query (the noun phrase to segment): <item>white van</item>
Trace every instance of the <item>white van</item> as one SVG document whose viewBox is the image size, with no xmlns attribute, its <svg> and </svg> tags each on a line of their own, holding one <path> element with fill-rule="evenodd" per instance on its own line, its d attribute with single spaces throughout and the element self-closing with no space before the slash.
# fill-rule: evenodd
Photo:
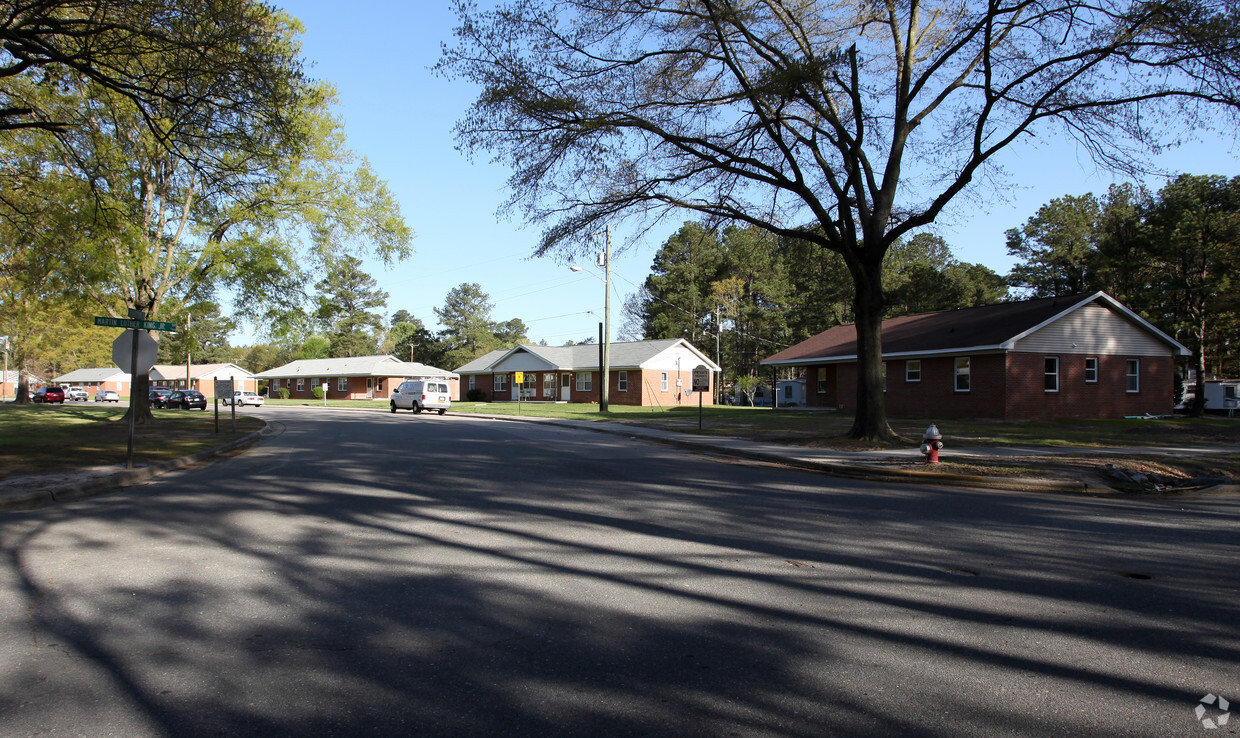
<svg viewBox="0 0 1240 738">
<path fill-rule="evenodd" d="M 393 393 L 390 402 L 391 413 L 395 413 L 399 409 L 409 409 L 416 414 L 426 410 L 437 410 L 439 415 L 443 415 L 451 405 L 449 384 L 446 380 L 415 380 L 403 382 Z"/>
</svg>

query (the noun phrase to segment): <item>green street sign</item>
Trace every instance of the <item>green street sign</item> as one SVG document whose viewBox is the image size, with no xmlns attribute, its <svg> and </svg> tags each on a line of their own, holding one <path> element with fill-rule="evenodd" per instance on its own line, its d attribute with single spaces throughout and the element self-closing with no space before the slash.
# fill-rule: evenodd
<svg viewBox="0 0 1240 738">
<path fill-rule="evenodd" d="M 113 327 L 118 327 L 128 329 L 138 329 L 160 331 L 171 331 L 175 330 L 175 324 L 170 322 L 127 319 L 96 316 L 93 323 L 98 326 Z"/>
</svg>

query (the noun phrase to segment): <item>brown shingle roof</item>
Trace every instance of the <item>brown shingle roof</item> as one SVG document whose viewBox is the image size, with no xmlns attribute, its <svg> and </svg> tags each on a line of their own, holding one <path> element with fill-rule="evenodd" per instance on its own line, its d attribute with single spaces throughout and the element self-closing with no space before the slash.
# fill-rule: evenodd
<svg viewBox="0 0 1240 738">
<path fill-rule="evenodd" d="M 1090 295 L 1072 295 L 897 317 L 882 322 L 882 353 L 888 355 L 948 352 L 963 349 L 988 348 L 1000 349 L 1001 345 L 1065 312 L 1097 298 L 1101 293 Z M 791 363 L 813 359 L 847 359 L 857 356 L 856 327 L 852 324 L 837 326 L 766 358 L 762 364 Z"/>
</svg>

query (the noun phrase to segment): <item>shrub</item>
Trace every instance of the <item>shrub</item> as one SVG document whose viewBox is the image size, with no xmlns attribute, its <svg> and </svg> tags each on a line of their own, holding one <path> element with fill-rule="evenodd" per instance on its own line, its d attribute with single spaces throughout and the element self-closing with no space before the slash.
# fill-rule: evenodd
<svg viewBox="0 0 1240 738">
<path fill-rule="evenodd" d="M 312 393 L 315 399 L 323 399 L 325 394 L 322 385 L 317 384 L 312 388 Z"/>
<path fill-rule="evenodd" d="M 277 391 L 277 393 L 282 400 L 286 400 L 290 398 L 291 393 L 289 388 L 285 387 L 280 387 Z"/>
<path fill-rule="evenodd" d="M 466 398 L 470 401 L 484 401 L 487 399 L 487 395 L 485 391 L 478 388 L 467 390 Z"/>
</svg>

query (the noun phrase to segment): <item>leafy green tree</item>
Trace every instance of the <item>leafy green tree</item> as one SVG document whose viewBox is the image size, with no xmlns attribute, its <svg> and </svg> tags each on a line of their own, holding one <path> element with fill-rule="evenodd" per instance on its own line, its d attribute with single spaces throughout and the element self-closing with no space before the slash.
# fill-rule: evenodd
<svg viewBox="0 0 1240 738">
<path fill-rule="evenodd" d="M 180 305 L 169 311 L 168 319 L 178 327 L 175 332 L 164 335 L 159 343 L 159 362 L 167 364 L 183 363 L 187 361 L 194 363 L 214 363 L 227 362 L 233 360 L 233 350 L 227 338 L 237 329 L 237 322 L 221 314 L 219 305 L 208 300 L 187 306 Z"/>
<path fill-rule="evenodd" d="M 1240 177 L 1181 175 L 1161 189 L 1146 218 L 1151 253 L 1159 260 L 1161 279 L 1159 293 L 1164 299 L 1162 312 L 1175 316 L 1173 330 L 1192 350 L 1197 375 L 1195 400 L 1191 410 L 1196 417 L 1204 412 L 1207 353 L 1213 351 L 1211 325 L 1219 313 L 1236 307 L 1235 293 L 1240 282 Z"/>
<path fill-rule="evenodd" d="M 407 310 L 401 309 L 392 315 L 389 326 L 394 327 L 402 323 L 420 323 L 420 321 L 416 318 Z"/>
<path fill-rule="evenodd" d="M 280 125 L 279 117 L 296 96 L 301 74 L 300 63 L 290 48 L 270 46 L 271 26 L 282 21 L 263 3 L 232 0 L 145 0 L 138 2 L 87 0 L 24 0 L 8 4 L 0 24 L 0 44 L 6 52 L 0 60 L 0 130 L 34 129 L 60 131 L 88 123 L 88 111 L 57 104 L 58 97 L 46 93 L 58 86 L 86 82 L 123 98 L 138 111 L 153 134 L 169 143 L 177 141 L 193 147 L 188 139 L 209 136 L 204 120 L 214 118 L 270 117 Z"/>
<path fill-rule="evenodd" d="M 331 358 L 332 343 L 328 337 L 320 335 L 313 335 L 306 338 L 297 349 L 293 359 L 298 360 Z"/>
<path fill-rule="evenodd" d="M 383 326 L 382 316 L 377 311 L 387 306 L 388 292 L 379 289 L 374 278 L 360 269 L 362 260 L 346 254 L 328 259 L 325 276 L 315 285 L 318 292 L 316 318 L 331 340 L 331 354 L 338 357 L 374 355 L 378 349 L 378 338 Z"/>
<path fill-rule="evenodd" d="M 647 298 L 642 308 L 642 333 L 649 338 L 684 338 L 692 343 L 697 343 L 706 330 L 716 309 L 710 294 L 711 286 L 722 277 L 724 265 L 723 246 L 713 230 L 698 222 L 685 222 L 679 230 L 666 241 L 656 254 L 644 287 Z"/>
<path fill-rule="evenodd" d="M 159 318 L 167 300 L 211 297 L 220 285 L 229 286 L 240 309 L 274 320 L 276 314 L 298 309 L 307 276 L 299 265 L 321 263 L 347 245 L 390 259 L 406 255 L 410 236 L 386 187 L 345 149 L 338 121 L 329 114 L 332 93 L 325 85 L 305 85 L 292 67 L 283 83 L 300 86 L 295 95 L 275 94 L 268 102 L 285 106 L 278 118 L 200 118 L 201 132 L 183 132 L 189 138 L 169 141 L 152 134 L 124 97 L 89 83 L 69 90 L 93 116 L 92 124 L 59 135 L 60 145 L 47 150 L 58 157 L 44 163 L 44 171 L 53 170 L 89 186 L 89 196 L 81 202 L 88 225 L 72 248 L 78 281 L 68 287 L 115 311 L 119 294 L 122 308 L 140 309 L 150 318 Z M 250 51 L 279 61 L 296 51 L 291 25 L 274 15 L 266 25 L 266 45 Z M 144 402 L 144 376 L 135 380 L 135 411 L 145 423 L 152 419 Z M 303 228 L 313 243 L 304 251 L 284 235 L 291 228 Z M 192 162 L 177 153 L 191 145 L 199 148 Z"/>
<path fill-rule="evenodd" d="M 443 307 L 433 309 L 439 320 L 445 328 L 441 335 L 446 345 L 445 358 L 454 366 L 459 366 L 492 350 L 494 341 L 491 318 L 493 305 L 478 283 L 464 283 L 453 289 L 446 295 Z"/>
<path fill-rule="evenodd" d="M 1032 298 L 1086 293 L 1095 280 L 1100 235 L 1098 229 L 1102 209 L 1097 199 L 1090 193 L 1083 196 L 1067 196 L 1055 199 L 1045 205 L 1020 228 L 1007 230 L 1007 252 L 1020 261 L 1009 273 L 1009 282 L 1013 287 L 1027 291 Z"/>
<path fill-rule="evenodd" d="M 481 88 L 473 107 L 457 125 L 458 141 L 469 151 L 487 151 L 512 167 L 509 204 L 546 228 L 537 254 L 572 252 L 618 215 L 656 218 L 690 209 L 722 221 L 753 225 L 784 238 L 796 237 L 842 257 L 854 288 L 852 305 L 859 341 L 857 410 L 851 437 L 894 439 L 886 418 L 881 375 L 881 321 L 884 313 L 883 264 L 890 247 L 926 228 L 974 182 L 989 182 L 998 153 L 1040 134 L 1059 132 L 1078 141 L 1103 166 L 1135 171 L 1145 164 L 1145 145 L 1160 143 L 1159 131 L 1146 120 L 1177 120 L 1161 139 L 1176 141 L 1217 114 L 1234 114 L 1240 75 L 1235 75 L 1240 28 L 1229 7 L 1193 0 L 1171 7 L 1133 0 L 1031 6 L 1022 2 L 807 3 L 782 0 L 629 3 L 618 0 L 511 0 L 483 10 L 468 0 L 457 0 L 457 43 L 446 48 L 437 69 Z M 916 171 L 917 184 L 906 182 L 905 171 Z"/>
</svg>

